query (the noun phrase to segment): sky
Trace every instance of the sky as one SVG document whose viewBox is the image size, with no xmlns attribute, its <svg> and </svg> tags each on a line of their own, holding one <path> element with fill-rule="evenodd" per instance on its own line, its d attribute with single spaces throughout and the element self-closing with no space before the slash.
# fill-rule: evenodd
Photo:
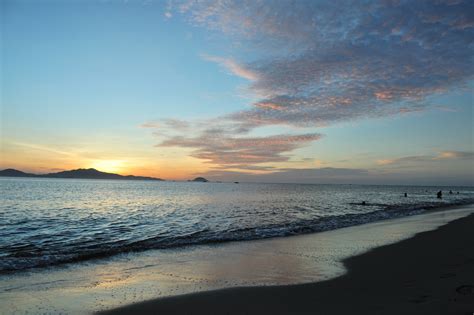
<svg viewBox="0 0 474 315">
<path fill-rule="evenodd" d="M 469 0 L 285 1 L 253 1 L 62 0 L 5 0 L 0 2 L 1 17 L 0 138 L 0 168 L 13 168 L 36 173 L 46 173 L 79 168 L 95 168 L 102 171 L 183 180 L 201 176 L 214 180 L 262 182 L 443 185 L 474 185 L 473 83 L 474 67 L 474 2 Z"/>
</svg>

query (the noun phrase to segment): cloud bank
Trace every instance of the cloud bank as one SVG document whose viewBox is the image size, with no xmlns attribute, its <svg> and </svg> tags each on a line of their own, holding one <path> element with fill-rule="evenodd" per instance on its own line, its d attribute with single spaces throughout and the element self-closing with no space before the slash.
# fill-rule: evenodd
<svg viewBox="0 0 474 315">
<path fill-rule="evenodd" d="M 241 138 L 228 135 L 219 130 L 213 129 L 206 129 L 200 136 L 194 137 L 174 136 L 169 138 L 158 145 L 160 147 L 182 147 L 196 149 L 191 155 L 196 158 L 205 160 L 209 163 L 225 168 L 243 169 L 250 170 L 263 170 L 272 169 L 268 167 L 257 166 L 258 164 L 265 163 L 285 162 L 289 160 L 289 156 L 284 154 L 299 148 L 312 141 L 320 139 L 321 135 L 317 134 L 289 135 L 280 135 L 264 137 L 249 137 Z"/>
<path fill-rule="evenodd" d="M 253 81 L 248 88 L 262 98 L 250 109 L 229 116 L 234 120 L 260 125 L 284 124 L 315 127 L 356 118 L 383 116 L 418 110 L 426 105 L 425 100 L 427 96 L 460 86 L 473 77 L 474 35 L 474 1 L 285 1 L 201 1 L 178 2 L 176 8 L 192 22 L 255 44 L 267 57 L 239 64 L 235 60 L 213 57 L 215 61 L 224 65 L 235 74 Z"/>
<path fill-rule="evenodd" d="M 462 89 L 474 75 L 474 0 L 444 0 L 310 1 L 264 1 L 254 0 L 228 1 L 174 1 L 170 2 L 169 9 L 175 15 L 181 16 L 194 25 L 219 32 L 258 51 L 256 60 L 238 60 L 228 57 L 202 56 L 207 60 L 218 63 L 231 73 L 249 81 L 248 90 L 259 99 L 248 108 L 219 118 L 220 126 L 214 130 L 206 129 L 191 137 L 186 134 L 169 136 L 158 146 L 173 146 L 196 149 L 191 155 L 220 167 L 263 168 L 258 164 L 287 161 L 289 152 L 320 138 L 320 134 L 281 135 L 259 138 L 245 137 L 253 128 L 272 125 L 314 128 L 351 120 L 370 117 L 380 117 L 422 111 L 429 105 L 429 97 L 449 90 Z M 390 159 L 379 164 L 394 164 Z"/>
<path fill-rule="evenodd" d="M 474 152 L 466 151 L 442 151 L 435 155 L 426 155 L 412 156 L 408 156 L 392 159 L 386 159 L 378 160 L 377 163 L 379 165 L 402 166 L 413 165 L 417 165 L 417 163 L 432 163 L 437 161 L 450 160 L 456 160 L 460 161 L 465 160 L 470 161 L 474 161 Z"/>
</svg>

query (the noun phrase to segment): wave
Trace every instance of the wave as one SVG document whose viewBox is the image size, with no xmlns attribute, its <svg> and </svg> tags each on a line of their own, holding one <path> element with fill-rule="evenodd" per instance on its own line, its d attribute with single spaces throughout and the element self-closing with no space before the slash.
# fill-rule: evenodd
<svg viewBox="0 0 474 315">
<path fill-rule="evenodd" d="M 220 243 L 234 241 L 243 241 L 304 234 L 331 230 L 394 218 L 402 217 L 445 208 L 470 204 L 474 204 L 474 199 L 469 198 L 450 203 L 431 202 L 427 203 L 391 205 L 377 204 L 353 204 L 358 206 L 371 207 L 377 207 L 379 210 L 363 213 L 354 213 L 322 217 L 318 216 L 312 219 L 300 220 L 283 224 L 268 224 L 255 227 L 235 229 L 231 229 L 224 231 L 213 231 L 207 228 L 201 230 L 174 236 L 159 236 L 138 240 L 125 240 L 112 242 L 90 244 L 79 249 L 72 248 L 67 252 L 57 253 L 39 252 L 31 249 L 34 245 L 29 246 L 9 255 L 0 255 L 0 274 L 9 273 L 34 268 L 46 267 L 107 257 L 122 253 L 143 251 L 153 249 L 163 249 L 202 244 Z"/>
</svg>

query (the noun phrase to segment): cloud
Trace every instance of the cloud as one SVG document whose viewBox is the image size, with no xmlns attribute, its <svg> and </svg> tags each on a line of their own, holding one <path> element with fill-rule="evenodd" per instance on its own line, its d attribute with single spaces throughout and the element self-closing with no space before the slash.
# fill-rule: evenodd
<svg viewBox="0 0 474 315">
<path fill-rule="evenodd" d="M 459 159 L 474 160 L 474 152 L 466 151 L 443 151 L 439 153 L 437 157 L 433 158 L 438 160 L 441 159 Z"/>
<path fill-rule="evenodd" d="M 255 72 L 247 68 L 243 65 L 239 64 L 234 60 L 231 58 L 224 58 L 215 56 L 203 55 L 203 59 L 210 61 L 215 62 L 224 67 L 228 70 L 233 74 L 248 80 L 254 81 L 258 79 L 258 74 Z"/>
<path fill-rule="evenodd" d="M 186 130 L 190 127 L 190 123 L 186 121 L 178 119 L 164 119 L 163 122 L 168 128 L 182 130 Z"/>
<path fill-rule="evenodd" d="M 391 159 L 382 159 L 377 161 L 378 166 L 379 165 L 394 165 L 407 164 L 421 162 L 433 161 L 436 158 L 432 156 L 421 155 L 423 156 L 409 156 Z"/>
<path fill-rule="evenodd" d="M 474 161 L 474 152 L 466 151 L 442 151 L 435 155 L 429 155 L 409 156 L 392 159 L 381 159 L 376 161 L 377 164 L 382 166 L 387 165 L 397 165 L 397 166 L 410 164 L 417 163 L 425 163 L 434 162 L 440 160 L 446 160 L 450 159 L 461 160 L 470 160 Z"/>
<path fill-rule="evenodd" d="M 150 123 L 142 126 L 155 128 L 155 134 L 166 139 L 157 146 L 173 146 L 194 149 L 192 156 L 204 160 L 218 168 L 267 171 L 269 166 L 259 164 L 286 162 L 293 150 L 319 139 L 320 134 L 280 135 L 256 138 L 247 137 L 251 130 L 262 126 L 281 125 L 302 128 L 314 128 L 365 118 L 374 118 L 420 112 L 431 106 L 430 99 L 433 95 L 462 88 L 474 77 L 474 1 L 412 0 L 357 1 L 353 0 L 302 1 L 282 0 L 278 1 L 232 0 L 209 1 L 178 0 L 169 2 L 166 11 L 181 16 L 194 25 L 223 33 L 227 38 L 245 48 L 241 54 L 234 52 L 240 59 L 203 55 L 204 59 L 217 63 L 233 74 L 249 81 L 247 88 L 257 99 L 250 107 L 216 118 L 207 124 L 215 127 L 204 129 L 195 123 L 183 124 L 161 121 L 155 125 Z M 378 165 L 394 165 L 424 162 L 463 156 L 450 151 L 434 156 L 413 156 L 378 161 Z"/>
<path fill-rule="evenodd" d="M 470 1 L 332 1 L 222 1 L 178 1 L 174 6 L 194 24 L 220 31 L 238 40 L 248 40 L 249 44 L 260 50 L 258 59 L 240 64 L 232 58 L 208 57 L 228 68 L 233 73 L 252 81 L 248 88 L 261 98 L 252 108 L 229 116 L 235 120 L 260 125 L 282 124 L 315 127 L 365 117 L 376 117 L 420 111 L 429 104 L 427 97 L 461 86 L 473 77 L 474 35 L 474 2 Z"/>
<path fill-rule="evenodd" d="M 179 147 L 196 149 L 191 154 L 192 157 L 205 160 L 209 163 L 220 167 L 237 169 L 256 170 L 261 170 L 268 169 L 257 164 L 268 163 L 286 162 L 291 158 L 286 154 L 309 143 L 320 139 L 322 135 L 314 133 L 313 134 L 291 135 L 279 135 L 263 137 L 236 137 L 215 129 L 205 129 L 199 136 L 193 137 L 189 137 L 180 135 L 170 137 L 156 146 L 161 147 Z"/>
<path fill-rule="evenodd" d="M 312 168 L 292 169 L 288 168 L 275 170 L 273 172 L 261 174 L 254 174 L 236 171 L 214 170 L 204 173 L 196 174 L 214 180 L 232 181 L 253 182 L 268 182 L 291 183 L 326 183 L 330 182 L 347 183 L 353 183 L 359 181 L 363 178 L 367 178 L 371 173 L 367 170 L 363 169 L 339 168 L 325 167 L 327 168 Z"/>
<path fill-rule="evenodd" d="M 213 170 L 203 173 L 194 174 L 197 176 L 203 176 L 209 179 L 217 181 L 263 182 L 284 183 L 290 183 L 325 184 L 329 183 L 340 184 L 375 184 L 412 185 L 446 185 L 461 185 L 472 186 L 474 182 L 473 172 L 471 170 L 458 172 L 448 171 L 434 172 L 430 169 L 414 172 L 410 170 L 370 170 L 358 168 L 337 168 L 327 167 L 321 168 L 283 169 L 273 171 L 262 174 L 253 174 L 239 171 L 219 170 Z"/>
<path fill-rule="evenodd" d="M 160 128 L 161 124 L 160 123 L 155 121 L 150 121 L 152 122 L 146 122 L 139 125 L 140 128 Z"/>
<path fill-rule="evenodd" d="M 165 130 L 179 131 L 183 131 L 187 130 L 190 126 L 190 124 L 188 121 L 177 119 L 160 119 L 162 120 L 157 120 L 146 122 L 140 125 L 139 127 L 144 128 L 156 129 Z"/>
<path fill-rule="evenodd" d="M 337 6 L 333 4 L 330 1 L 310 4 L 308 1 L 256 1 L 252 0 L 230 1 L 223 0 L 219 1 L 206 0 L 202 1 L 185 0 L 183 1 L 174 1 L 172 6 L 179 12 L 186 15 L 187 18 L 191 23 L 211 29 L 221 31 L 229 35 L 242 35 L 249 39 L 257 37 L 261 40 L 271 41 L 275 38 L 283 40 L 299 41 L 303 43 L 312 32 L 317 21 L 314 20 L 314 10 L 327 10 L 331 7 L 334 12 Z"/>
</svg>

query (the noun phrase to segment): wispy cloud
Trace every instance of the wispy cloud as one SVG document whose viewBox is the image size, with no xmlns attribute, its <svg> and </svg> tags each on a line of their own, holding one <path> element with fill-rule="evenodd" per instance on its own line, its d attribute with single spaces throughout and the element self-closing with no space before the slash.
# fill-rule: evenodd
<svg viewBox="0 0 474 315">
<path fill-rule="evenodd" d="M 14 141 L 8 141 L 7 144 L 26 148 L 30 150 L 37 151 L 41 151 L 55 154 L 56 155 L 72 157 L 78 156 L 76 154 L 69 151 L 61 150 L 48 146 L 29 143 Z"/>
<path fill-rule="evenodd" d="M 474 152 L 464 151 L 442 151 L 433 159 L 461 159 L 474 160 Z"/>
<path fill-rule="evenodd" d="M 241 64 L 237 63 L 234 59 L 207 55 L 202 55 L 203 59 L 210 61 L 215 62 L 224 67 L 233 74 L 240 77 L 253 81 L 258 80 L 258 74 L 254 71 Z"/>
<path fill-rule="evenodd" d="M 363 179 L 369 177 L 370 173 L 369 171 L 364 169 L 338 168 L 324 167 L 326 168 L 306 168 L 294 169 L 286 168 L 263 174 L 254 174 L 238 171 L 216 170 L 209 171 L 205 173 L 197 174 L 215 180 L 238 180 L 244 182 L 283 182 L 293 183 L 297 182 L 302 183 L 326 183 L 330 182 L 347 183 L 359 182 Z"/>
<path fill-rule="evenodd" d="M 398 165 L 414 163 L 423 162 L 429 162 L 434 160 L 435 158 L 434 156 L 430 156 L 422 155 L 420 156 L 409 156 L 391 159 L 382 159 L 377 161 L 378 166 L 379 165 Z"/>
<path fill-rule="evenodd" d="M 451 160 L 449 159 L 458 160 L 470 160 L 474 161 L 474 152 L 466 151 L 441 151 L 434 155 L 426 155 L 410 156 L 402 157 L 391 159 L 383 159 L 376 161 L 378 165 L 403 165 L 417 163 L 424 163 L 437 161 L 442 160 Z"/>
<path fill-rule="evenodd" d="M 142 128 L 159 129 L 163 129 L 176 131 L 176 130 L 180 131 L 184 131 L 188 129 L 189 128 L 191 124 L 187 121 L 178 119 L 163 119 L 159 120 L 155 120 L 146 122 L 138 126 Z"/>
</svg>

